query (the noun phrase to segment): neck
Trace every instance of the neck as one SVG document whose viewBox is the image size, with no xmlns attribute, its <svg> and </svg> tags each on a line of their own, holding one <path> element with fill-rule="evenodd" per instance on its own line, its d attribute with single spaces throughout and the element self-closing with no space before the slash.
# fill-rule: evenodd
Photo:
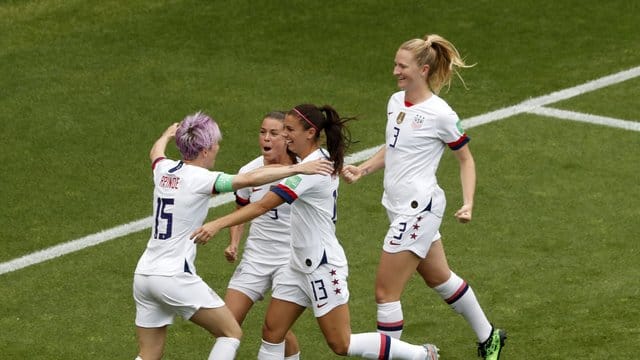
<svg viewBox="0 0 640 360">
<path fill-rule="evenodd" d="M 291 160 L 291 159 L 287 153 L 283 154 L 282 154 L 276 158 L 272 159 L 266 158 L 268 157 L 263 156 L 263 161 L 265 165 L 272 165 L 276 164 L 285 165 L 290 165 L 294 163 Z"/>
<path fill-rule="evenodd" d="M 313 144 L 313 145 L 301 152 L 297 154 L 301 159 L 304 159 L 309 155 L 318 149 L 318 148 L 317 144 Z"/>
<path fill-rule="evenodd" d="M 208 168 L 208 167 L 204 159 L 203 159 L 199 157 L 198 158 L 191 160 L 182 160 L 184 163 L 189 165 L 202 167 L 206 169 Z"/>
<path fill-rule="evenodd" d="M 422 89 L 417 89 L 412 91 L 410 90 L 405 91 L 405 101 L 409 102 L 413 104 L 417 104 L 422 102 L 425 101 L 430 98 L 433 94 L 429 89 L 425 88 L 420 88 Z"/>
</svg>

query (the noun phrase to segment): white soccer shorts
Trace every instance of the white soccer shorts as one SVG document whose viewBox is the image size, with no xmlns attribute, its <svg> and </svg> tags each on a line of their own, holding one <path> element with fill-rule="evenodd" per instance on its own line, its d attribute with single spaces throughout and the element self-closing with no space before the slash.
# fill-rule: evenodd
<svg viewBox="0 0 640 360">
<path fill-rule="evenodd" d="M 188 320 L 192 317 L 195 312 L 201 308 L 217 308 L 225 305 L 223 300 L 198 276 L 186 272 L 172 276 L 142 275 L 134 274 L 133 294 L 136 305 L 136 315 L 135 324 L 140 327 L 151 328 L 162 327 L 173 323 L 174 316 L 179 315 Z"/>
</svg>

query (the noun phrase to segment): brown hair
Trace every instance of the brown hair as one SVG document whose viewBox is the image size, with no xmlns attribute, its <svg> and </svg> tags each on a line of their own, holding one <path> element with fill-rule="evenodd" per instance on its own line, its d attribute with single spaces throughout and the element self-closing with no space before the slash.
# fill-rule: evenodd
<svg viewBox="0 0 640 360">
<path fill-rule="evenodd" d="M 344 162 L 345 151 L 351 143 L 351 138 L 349 130 L 345 125 L 346 122 L 355 119 L 354 117 L 342 118 L 333 107 L 326 105 L 321 107 L 311 104 L 302 104 L 295 107 L 286 114 L 299 118 L 305 129 L 313 128 L 316 129 L 316 140 L 320 135 L 320 130 L 324 129 L 326 139 L 327 149 L 330 155 L 329 159 L 334 162 L 334 175 L 341 172 Z"/>
</svg>

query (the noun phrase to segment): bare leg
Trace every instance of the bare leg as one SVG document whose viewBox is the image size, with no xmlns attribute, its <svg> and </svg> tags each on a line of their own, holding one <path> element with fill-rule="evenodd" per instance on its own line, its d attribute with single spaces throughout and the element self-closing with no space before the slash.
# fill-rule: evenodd
<svg viewBox="0 0 640 360">
<path fill-rule="evenodd" d="M 144 328 L 138 326 L 136 329 L 139 347 L 139 356 L 144 360 L 158 360 L 162 358 L 166 339 L 167 330 L 167 326 L 156 328 Z"/>
</svg>

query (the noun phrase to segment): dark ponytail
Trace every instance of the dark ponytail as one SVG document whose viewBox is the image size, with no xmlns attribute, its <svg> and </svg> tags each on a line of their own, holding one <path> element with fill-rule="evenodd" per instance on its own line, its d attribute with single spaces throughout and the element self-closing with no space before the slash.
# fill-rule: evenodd
<svg viewBox="0 0 640 360">
<path fill-rule="evenodd" d="M 334 162 L 334 170 L 333 174 L 335 175 L 340 173 L 344 164 L 344 160 L 345 152 L 352 142 L 350 133 L 345 124 L 349 121 L 355 119 L 354 117 L 342 118 L 333 107 L 326 105 L 320 107 L 310 104 L 302 104 L 293 108 L 289 113 L 302 119 L 303 126 L 307 129 L 312 127 L 316 129 L 316 140 L 320 135 L 320 130 L 324 129 L 326 140 L 327 149 L 330 155 L 329 159 Z"/>
</svg>

